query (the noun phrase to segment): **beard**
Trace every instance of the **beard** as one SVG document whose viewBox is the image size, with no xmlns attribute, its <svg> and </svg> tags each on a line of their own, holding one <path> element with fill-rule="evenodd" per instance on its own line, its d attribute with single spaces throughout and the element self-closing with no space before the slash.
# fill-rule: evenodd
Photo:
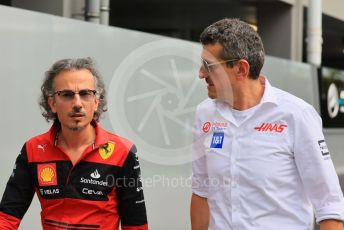
<svg viewBox="0 0 344 230">
<path fill-rule="evenodd" d="M 76 121 L 75 124 L 68 126 L 67 127 L 70 131 L 75 132 L 77 132 L 85 128 L 88 124 L 83 124 L 79 121 Z"/>
<path fill-rule="evenodd" d="M 75 123 L 73 125 L 69 126 L 66 127 L 71 131 L 75 132 L 79 131 L 88 125 L 82 125 L 82 122 L 80 121 L 75 121 Z M 76 115 L 83 116 L 84 116 L 85 118 L 86 114 L 81 108 L 77 107 L 73 107 L 73 110 L 70 112 L 68 114 L 69 117 L 72 117 Z"/>
<path fill-rule="evenodd" d="M 68 127 L 69 130 L 75 132 L 79 131 L 83 128 L 80 126 L 75 126 L 73 127 Z"/>
</svg>

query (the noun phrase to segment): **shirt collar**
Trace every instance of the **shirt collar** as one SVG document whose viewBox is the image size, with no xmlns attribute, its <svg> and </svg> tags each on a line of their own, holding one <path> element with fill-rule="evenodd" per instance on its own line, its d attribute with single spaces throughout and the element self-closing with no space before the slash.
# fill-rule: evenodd
<svg viewBox="0 0 344 230">
<path fill-rule="evenodd" d="M 261 77 L 263 82 L 264 82 L 265 86 L 264 88 L 264 92 L 261 100 L 259 104 L 271 103 L 277 105 L 278 105 L 278 102 L 274 89 L 269 82 L 266 77 Z"/>
<path fill-rule="evenodd" d="M 261 76 L 259 80 L 263 85 L 264 83 L 264 92 L 262 97 L 258 105 L 259 106 L 270 103 L 276 105 L 278 105 L 278 101 L 275 93 L 274 88 L 269 82 L 266 77 Z M 234 118 L 232 113 L 232 109 L 228 107 L 228 104 L 214 100 L 214 102 L 218 108 L 218 112 L 224 117 L 237 126 L 239 125 Z"/>
<path fill-rule="evenodd" d="M 108 132 L 101 127 L 99 123 L 93 120 L 91 124 L 95 126 L 96 133 L 95 148 L 103 145 L 109 142 L 110 141 L 109 134 Z"/>
</svg>

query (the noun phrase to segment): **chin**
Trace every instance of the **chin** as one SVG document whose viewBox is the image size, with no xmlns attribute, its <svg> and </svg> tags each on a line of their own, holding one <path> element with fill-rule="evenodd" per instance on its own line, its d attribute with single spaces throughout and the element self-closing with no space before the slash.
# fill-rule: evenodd
<svg viewBox="0 0 344 230">
<path fill-rule="evenodd" d="M 217 97 L 217 95 L 216 94 L 208 93 L 208 97 L 212 99 L 216 99 Z"/>
<path fill-rule="evenodd" d="M 70 131 L 74 131 L 75 132 L 79 131 L 88 125 L 83 124 L 83 122 L 76 122 L 74 123 L 67 126 L 67 127 Z"/>
<path fill-rule="evenodd" d="M 80 124 L 74 124 L 66 126 L 68 130 L 69 129 L 71 131 L 75 132 L 80 130 L 82 127 Z"/>
<path fill-rule="evenodd" d="M 80 130 L 81 130 L 82 127 L 80 126 L 76 126 L 72 127 L 68 127 L 71 131 L 76 132 Z"/>
</svg>

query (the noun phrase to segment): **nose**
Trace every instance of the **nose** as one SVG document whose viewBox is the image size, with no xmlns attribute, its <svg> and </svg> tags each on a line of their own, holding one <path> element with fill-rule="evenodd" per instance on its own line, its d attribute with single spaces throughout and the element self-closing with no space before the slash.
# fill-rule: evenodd
<svg viewBox="0 0 344 230">
<path fill-rule="evenodd" d="M 199 78 L 202 79 L 209 77 L 208 76 L 208 74 L 203 65 L 202 64 L 199 70 Z"/>
<path fill-rule="evenodd" d="M 73 107 L 76 107 L 81 108 L 82 106 L 82 101 L 79 94 L 75 94 L 73 100 Z"/>
</svg>

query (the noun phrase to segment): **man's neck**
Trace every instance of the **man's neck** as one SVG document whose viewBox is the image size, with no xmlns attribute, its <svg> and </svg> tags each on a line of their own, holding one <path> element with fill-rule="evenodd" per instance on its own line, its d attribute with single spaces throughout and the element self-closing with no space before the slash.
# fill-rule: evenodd
<svg viewBox="0 0 344 230">
<path fill-rule="evenodd" d="M 263 96 L 265 88 L 265 77 L 261 77 L 257 80 L 246 79 L 246 82 L 240 85 L 238 85 L 238 88 L 234 91 L 235 93 L 234 97 L 233 106 L 234 109 L 242 111 L 253 107 L 259 104 Z"/>
<path fill-rule="evenodd" d="M 70 129 L 66 127 L 61 127 L 61 131 L 59 139 L 59 144 L 63 146 L 64 148 L 69 149 L 77 149 L 84 146 L 92 144 L 95 140 L 95 136 L 96 136 L 95 132 L 95 128 L 90 124 L 88 126 L 84 127 L 79 130 L 75 131 Z"/>
</svg>

